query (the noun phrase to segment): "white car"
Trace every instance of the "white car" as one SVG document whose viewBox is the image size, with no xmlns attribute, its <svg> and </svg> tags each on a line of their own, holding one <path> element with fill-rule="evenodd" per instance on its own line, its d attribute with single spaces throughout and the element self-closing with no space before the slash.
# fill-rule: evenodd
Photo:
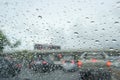
<svg viewBox="0 0 120 80">
<path fill-rule="evenodd" d="M 77 63 L 79 68 L 80 80 L 104 80 L 102 79 L 107 80 L 111 80 L 112 79 L 111 76 L 111 71 L 108 70 L 110 70 L 109 67 L 111 67 L 111 62 L 110 62 L 106 60 L 108 57 L 108 55 L 103 52 L 84 52 L 81 56 Z"/>
<path fill-rule="evenodd" d="M 105 68 L 103 67 L 107 66 L 107 62 L 109 61 L 105 60 L 109 57 L 106 53 L 102 52 L 84 52 L 80 57 L 80 59 L 78 61 L 78 66 L 81 66 L 81 68 L 90 68 L 88 69 L 93 68 Z"/>
</svg>

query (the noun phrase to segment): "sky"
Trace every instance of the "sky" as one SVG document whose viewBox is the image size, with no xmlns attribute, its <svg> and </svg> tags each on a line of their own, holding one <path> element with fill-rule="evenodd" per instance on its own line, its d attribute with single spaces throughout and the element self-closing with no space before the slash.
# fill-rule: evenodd
<svg viewBox="0 0 120 80">
<path fill-rule="evenodd" d="M 15 41 L 20 40 L 22 44 L 18 47 L 13 49 L 12 50 L 25 50 L 23 49 L 33 50 L 33 47 L 35 43 L 42 44 L 47 44 L 60 45 L 62 49 L 120 49 L 120 21 L 120 1 L 118 0 L 0 0 L 0 28 L 12 43 L 15 43 Z M 6 50 L 11 50 L 7 45 Z"/>
</svg>

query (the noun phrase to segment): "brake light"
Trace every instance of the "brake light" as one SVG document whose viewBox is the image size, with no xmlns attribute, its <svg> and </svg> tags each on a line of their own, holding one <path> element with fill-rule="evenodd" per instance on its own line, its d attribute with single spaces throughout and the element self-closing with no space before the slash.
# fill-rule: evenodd
<svg viewBox="0 0 120 80">
<path fill-rule="evenodd" d="M 71 62 L 73 65 L 75 63 L 73 59 Z"/>
<path fill-rule="evenodd" d="M 79 60 L 78 60 L 77 64 L 79 68 L 82 67 L 83 63 Z"/>
<path fill-rule="evenodd" d="M 96 62 L 98 61 L 94 58 L 90 61 L 95 62 Z"/>
<path fill-rule="evenodd" d="M 109 67 L 113 64 L 109 61 L 107 61 L 106 64 L 107 67 Z"/>
<path fill-rule="evenodd" d="M 47 62 L 45 61 L 41 62 L 44 64 L 47 64 Z"/>
<path fill-rule="evenodd" d="M 66 63 L 64 62 L 66 61 L 62 61 L 62 64 Z"/>
<path fill-rule="evenodd" d="M 62 54 L 58 54 L 58 57 L 61 58 L 62 58 Z"/>
</svg>

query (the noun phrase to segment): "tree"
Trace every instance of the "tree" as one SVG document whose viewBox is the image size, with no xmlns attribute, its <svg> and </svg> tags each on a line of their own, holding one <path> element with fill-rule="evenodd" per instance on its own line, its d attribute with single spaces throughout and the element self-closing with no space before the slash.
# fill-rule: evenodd
<svg viewBox="0 0 120 80">
<path fill-rule="evenodd" d="M 4 34 L 0 29 L 0 52 L 4 52 L 3 51 L 5 47 L 6 46 L 10 46 L 11 48 L 18 47 L 19 44 L 20 46 L 21 42 L 20 41 L 16 41 L 15 44 L 11 44 L 9 40 L 5 34 L 4 36 Z"/>
</svg>

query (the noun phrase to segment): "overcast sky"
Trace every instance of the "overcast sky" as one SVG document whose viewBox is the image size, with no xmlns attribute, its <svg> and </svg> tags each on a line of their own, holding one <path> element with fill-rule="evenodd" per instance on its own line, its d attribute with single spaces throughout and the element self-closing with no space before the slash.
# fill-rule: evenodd
<svg viewBox="0 0 120 80">
<path fill-rule="evenodd" d="M 22 44 L 16 49 L 28 49 L 32 50 L 33 48 L 34 43 L 45 44 L 52 44 L 59 45 L 64 49 L 93 49 L 97 49 L 101 48 L 106 49 L 112 48 L 116 49 L 120 47 L 120 1 L 118 0 L 0 0 L 0 28 L 7 36 L 11 41 L 13 44 L 16 40 L 20 40 Z M 9 47 L 5 48 L 8 49 L 8 48 Z"/>
</svg>

